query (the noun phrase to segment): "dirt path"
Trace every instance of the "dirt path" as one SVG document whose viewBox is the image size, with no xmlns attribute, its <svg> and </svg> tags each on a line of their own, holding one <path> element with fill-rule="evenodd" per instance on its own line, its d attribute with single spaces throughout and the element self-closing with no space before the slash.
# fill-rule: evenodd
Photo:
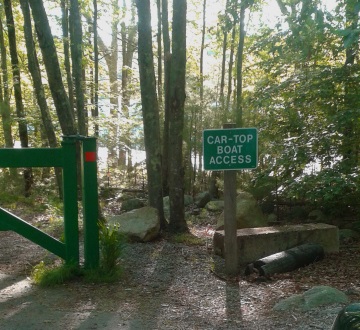
<svg viewBox="0 0 360 330">
<path fill-rule="evenodd" d="M 14 233 L 0 231 L 0 329 L 12 330 L 59 329 L 226 329 L 300 329 L 329 329 L 340 306 L 332 306 L 309 312 L 275 313 L 271 308 L 281 298 L 304 291 L 315 285 L 331 285 L 345 291 L 353 288 L 351 299 L 360 300 L 360 282 L 358 274 L 359 264 L 357 253 L 347 248 L 342 254 L 329 256 L 322 261 L 295 272 L 278 276 L 268 281 L 262 281 L 257 278 L 240 277 L 234 281 L 224 281 L 210 270 L 221 266 L 222 260 L 212 256 L 205 246 L 187 246 L 162 240 L 153 243 L 143 244 L 138 243 L 127 246 L 121 261 L 125 270 L 124 276 L 119 282 L 112 284 L 84 284 L 82 280 L 51 288 L 44 289 L 33 285 L 28 278 L 32 265 L 49 257 L 46 251 Z M 356 252 L 360 246 L 355 246 Z"/>
</svg>

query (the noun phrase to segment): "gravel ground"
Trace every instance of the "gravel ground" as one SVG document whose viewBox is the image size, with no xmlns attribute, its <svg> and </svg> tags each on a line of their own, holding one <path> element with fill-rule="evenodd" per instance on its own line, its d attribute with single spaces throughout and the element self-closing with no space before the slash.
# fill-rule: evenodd
<svg viewBox="0 0 360 330">
<path fill-rule="evenodd" d="M 220 329 L 272 329 L 283 330 L 330 329 L 333 322 L 341 306 L 329 306 L 306 312 L 297 311 L 285 312 L 276 312 L 271 309 L 277 301 L 293 294 L 304 292 L 315 285 L 331 285 L 350 293 L 353 301 L 360 300 L 358 266 L 357 255 L 360 247 L 355 245 L 356 253 L 349 248 L 338 255 L 327 256 L 324 260 L 294 272 L 275 277 L 269 280 L 253 277 L 240 276 L 236 279 L 226 280 L 222 274 L 223 260 L 212 255 L 211 245 L 192 246 L 161 240 L 151 243 L 136 243 L 128 245 L 125 249 L 121 262 L 124 268 L 124 276 L 119 282 L 111 284 L 86 284 L 80 281 L 45 289 L 34 286 L 27 276 L 32 266 L 45 258 L 47 253 L 41 248 L 11 232 L 0 232 L 0 329 L 12 330 L 63 329 Z M 198 235 L 202 231 L 194 231 Z"/>
</svg>

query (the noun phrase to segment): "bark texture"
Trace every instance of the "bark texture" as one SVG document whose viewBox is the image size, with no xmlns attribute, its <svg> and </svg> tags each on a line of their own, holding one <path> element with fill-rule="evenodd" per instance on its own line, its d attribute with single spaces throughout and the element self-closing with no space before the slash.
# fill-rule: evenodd
<svg viewBox="0 0 360 330">
<path fill-rule="evenodd" d="M 172 57 L 170 79 L 170 110 L 169 117 L 170 121 L 169 140 L 169 187 L 170 215 L 169 230 L 173 232 L 184 232 L 188 230 L 184 213 L 184 179 L 183 156 L 183 140 L 184 118 L 185 88 L 186 58 L 186 9 L 187 7 L 186 0 L 173 1 L 172 45 Z"/>
<path fill-rule="evenodd" d="M 21 80 L 19 64 L 17 50 L 16 39 L 15 26 L 13 17 L 11 1 L 9 0 L 5 0 L 4 5 L 6 17 L 10 52 L 11 61 L 13 77 L 13 84 L 16 108 L 16 114 L 18 119 L 19 135 L 21 146 L 23 148 L 27 148 L 29 143 L 28 140 L 28 134 L 26 118 L 22 97 L 21 84 Z M 32 184 L 32 168 L 27 168 L 23 170 L 24 184 L 24 196 L 29 197 Z"/>
<path fill-rule="evenodd" d="M 156 84 L 152 46 L 152 40 L 150 6 L 150 0 L 137 1 L 138 17 L 138 50 L 140 78 L 141 94 L 145 144 L 146 154 L 146 162 L 148 181 L 148 188 L 149 202 L 150 206 L 157 208 L 162 228 L 165 228 L 166 224 L 163 211 L 162 185 L 161 176 L 161 152 L 160 137 L 159 110 L 156 92 Z"/>
<path fill-rule="evenodd" d="M 62 81 L 62 77 L 59 63 L 57 53 L 54 42 L 46 12 L 42 0 L 29 0 L 36 31 L 44 62 L 47 74 L 49 85 L 56 109 L 57 114 L 63 134 L 66 135 L 73 135 L 77 133 L 75 122 L 72 112 L 68 96 L 66 93 L 64 85 Z"/>
</svg>

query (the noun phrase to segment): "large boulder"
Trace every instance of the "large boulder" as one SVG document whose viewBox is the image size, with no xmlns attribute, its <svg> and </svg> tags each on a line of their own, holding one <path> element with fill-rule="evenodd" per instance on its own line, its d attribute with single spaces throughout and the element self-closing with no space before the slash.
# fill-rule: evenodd
<svg viewBox="0 0 360 330">
<path fill-rule="evenodd" d="M 208 202 L 205 207 L 206 209 L 207 210 L 211 212 L 219 212 L 224 210 L 224 201 L 222 200 L 215 200 Z"/>
<path fill-rule="evenodd" d="M 314 209 L 316 210 L 312 210 L 308 215 L 309 222 L 314 223 L 324 223 L 328 222 L 326 217 L 322 211 L 318 209 Z"/>
<path fill-rule="evenodd" d="M 339 239 L 341 243 L 349 243 L 353 241 L 359 240 L 360 236 L 360 233 L 354 230 L 350 229 L 340 229 L 339 232 Z"/>
<path fill-rule="evenodd" d="M 274 310 L 281 311 L 296 309 L 307 311 L 318 307 L 323 306 L 335 304 L 344 304 L 349 302 L 349 299 L 346 294 L 340 291 L 335 288 L 327 286 L 314 286 L 314 287 L 306 291 L 302 294 L 298 294 L 282 300 L 277 303 L 274 307 Z"/>
<path fill-rule="evenodd" d="M 209 201 L 211 200 L 211 196 L 209 192 L 207 191 L 199 193 L 195 197 L 195 203 L 198 208 L 204 208 Z"/>
<path fill-rule="evenodd" d="M 145 206 L 144 202 L 141 200 L 137 198 L 132 198 L 123 201 L 121 207 L 121 211 L 125 211 L 126 212 L 143 207 Z"/>
<path fill-rule="evenodd" d="M 237 229 L 246 228 L 264 227 L 268 225 L 267 219 L 261 210 L 261 209 L 254 197 L 249 193 L 245 192 L 241 192 L 237 195 L 236 202 L 236 209 Z M 217 229 L 224 229 L 224 211 L 219 217 L 217 223 Z"/>
<path fill-rule="evenodd" d="M 190 205 L 193 204 L 194 201 L 192 196 L 190 195 L 184 195 L 184 205 L 185 207 Z"/>
<path fill-rule="evenodd" d="M 126 234 L 129 238 L 136 241 L 147 242 L 155 239 L 158 237 L 160 229 L 160 222 L 157 210 L 152 207 L 144 207 L 119 215 L 113 216 L 107 220 L 109 224 L 119 225 L 119 232 Z"/>
</svg>

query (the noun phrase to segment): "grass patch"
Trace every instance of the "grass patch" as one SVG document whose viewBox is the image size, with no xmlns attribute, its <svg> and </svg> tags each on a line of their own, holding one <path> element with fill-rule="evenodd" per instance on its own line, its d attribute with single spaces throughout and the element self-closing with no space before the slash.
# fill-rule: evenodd
<svg viewBox="0 0 360 330">
<path fill-rule="evenodd" d="M 60 266 L 46 265 L 44 261 L 41 261 L 38 265 L 34 266 L 31 274 L 31 278 L 33 282 L 41 287 L 49 287 L 57 285 L 60 285 L 78 278 L 82 275 L 81 269 L 75 264 L 68 264 L 64 263 Z"/>
<path fill-rule="evenodd" d="M 177 234 L 171 235 L 168 240 L 174 243 L 180 243 L 191 246 L 201 246 L 205 245 L 206 241 L 202 238 L 200 238 L 190 233 L 179 233 L 181 234 Z"/>
</svg>

